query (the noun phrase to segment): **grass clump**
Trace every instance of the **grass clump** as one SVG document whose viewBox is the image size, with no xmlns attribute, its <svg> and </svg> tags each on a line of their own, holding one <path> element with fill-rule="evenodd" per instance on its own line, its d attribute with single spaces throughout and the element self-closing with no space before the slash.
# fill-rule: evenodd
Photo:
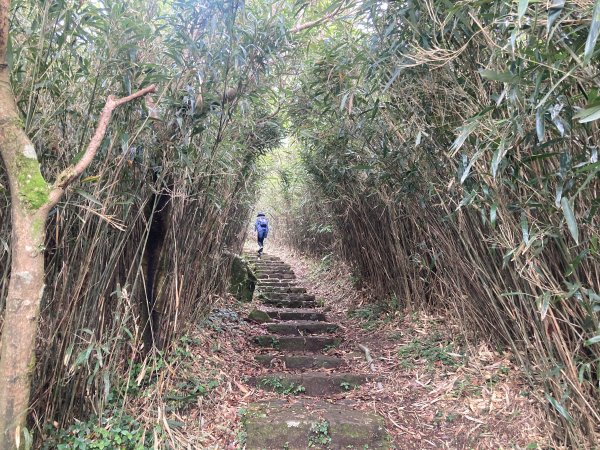
<svg viewBox="0 0 600 450">
<path fill-rule="evenodd" d="M 299 384 L 292 382 L 288 382 L 284 380 L 280 377 L 269 377 L 262 380 L 261 379 L 260 386 L 264 388 L 269 388 L 275 392 L 280 394 L 289 395 L 298 395 L 305 392 L 306 388 Z"/>
<path fill-rule="evenodd" d="M 309 437 L 308 447 L 310 448 L 323 446 L 326 447 L 331 443 L 331 437 L 329 434 L 329 422 L 325 420 L 320 421 L 312 424 L 310 431 L 311 433 Z"/>
<path fill-rule="evenodd" d="M 454 352 L 452 343 L 441 338 L 437 333 L 423 339 L 414 339 L 409 343 L 400 347 L 398 351 L 398 355 L 402 361 L 402 365 L 408 368 L 413 367 L 416 360 L 425 360 L 431 369 L 435 365 L 442 365 L 455 367 L 463 364 L 464 358 Z"/>
</svg>

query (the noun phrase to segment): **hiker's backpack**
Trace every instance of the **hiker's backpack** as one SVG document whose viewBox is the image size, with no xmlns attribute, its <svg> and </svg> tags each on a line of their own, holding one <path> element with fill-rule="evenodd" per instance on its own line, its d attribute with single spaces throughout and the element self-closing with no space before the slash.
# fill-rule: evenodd
<svg viewBox="0 0 600 450">
<path fill-rule="evenodd" d="M 266 229 L 268 228 L 268 220 L 266 217 L 262 216 L 261 216 L 257 218 L 257 226 L 261 228 Z"/>
</svg>

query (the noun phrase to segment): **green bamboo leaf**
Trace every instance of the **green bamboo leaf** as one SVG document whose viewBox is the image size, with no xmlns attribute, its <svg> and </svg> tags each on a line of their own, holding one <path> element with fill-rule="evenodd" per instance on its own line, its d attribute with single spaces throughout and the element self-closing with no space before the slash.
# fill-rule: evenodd
<svg viewBox="0 0 600 450">
<path fill-rule="evenodd" d="M 528 6 L 529 2 L 529 0 L 519 0 L 518 7 L 518 17 L 519 23 L 523 17 L 524 16 Z"/>
<path fill-rule="evenodd" d="M 385 93 L 392 85 L 397 78 L 401 73 L 403 69 L 402 67 L 397 67 L 385 86 L 382 91 L 382 93 Z"/>
<path fill-rule="evenodd" d="M 482 77 L 489 80 L 501 82 L 511 83 L 516 81 L 517 77 L 509 71 L 500 72 L 498 71 L 487 69 L 480 69 L 479 72 Z"/>
<path fill-rule="evenodd" d="M 541 297 L 537 297 L 538 306 L 540 313 L 540 318 L 543 322 L 547 314 L 550 304 L 551 296 L 549 292 L 544 292 Z"/>
<path fill-rule="evenodd" d="M 580 123 L 587 123 L 596 120 L 600 119 L 600 104 L 595 106 L 587 107 L 581 110 L 576 114 L 573 117 L 579 120 Z"/>
<path fill-rule="evenodd" d="M 496 178 L 497 173 L 499 166 L 507 152 L 507 149 L 505 148 L 504 141 L 502 141 L 495 152 L 493 156 L 491 165 L 492 173 L 493 177 Z"/>
<path fill-rule="evenodd" d="M 494 203 L 491 208 L 490 211 L 490 221 L 493 227 L 494 226 L 495 226 L 497 219 L 497 210 L 498 206 L 497 203 Z"/>
<path fill-rule="evenodd" d="M 470 161 L 466 166 L 462 174 L 460 181 L 462 185 L 468 176 L 472 168 L 475 163 L 483 153 L 482 149 L 474 155 Z M 466 155 L 463 156 L 466 158 Z"/>
<path fill-rule="evenodd" d="M 586 346 L 592 345 L 598 343 L 600 343 L 600 335 L 597 335 L 585 341 L 584 344 Z"/>
<path fill-rule="evenodd" d="M 460 132 L 456 139 L 451 147 L 451 151 L 454 152 L 458 151 L 466 141 L 470 134 L 476 129 L 478 124 L 476 121 L 473 121 L 463 126 L 463 127 L 459 128 Z"/>
<path fill-rule="evenodd" d="M 545 140 L 545 109 L 540 107 L 536 111 L 536 131 L 538 142 L 543 143 Z"/>
<path fill-rule="evenodd" d="M 560 404 L 560 402 L 550 395 L 549 394 L 545 394 L 546 399 L 548 400 L 551 405 L 555 408 L 560 415 L 564 417 L 567 421 L 572 422 L 573 420 L 572 418 L 564 406 Z"/>
<path fill-rule="evenodd" d="M 600 0 L 596 0 L 596 1 L 592 16 L 592 21 L 589 32 L 585 47 L 584 54 L 584 62 L 589 63 L 592 57 L 598 38 L 600 34 Z"/>
<path fill-rule="evenodd" d="M 76 192 L 83 197 L 95 204 L 101 206 L 103 206 L 102 202 L 99 201 L 96 197 L 91 194 L 80 189 L 75 189 L 75 193 Z"/>
<path fill-rule="evenodd" d="M 564 7 L 566 0 L 553 0 L 548 10 L 548 15 L 547 30 L 549 34 L 551 27 L 560 15 Z"/>
<path fill-rule="evenodd" d="M 529 243 L 529 226 L 527 217 L 524 211 L 521 215 L 521 219 L 520 221 L 522 233 L 523 240 L 527 246 Z"/>
<path fill-rule="evenodd" d="M 573 238 L 578 245 L 579 243 L 578 228 L 575 216 L 571 205 L 569 201 L 566 197 L 561 197 L 561 204 L 562 210 L 566 220 L 568 228 Z"/>
</svg>

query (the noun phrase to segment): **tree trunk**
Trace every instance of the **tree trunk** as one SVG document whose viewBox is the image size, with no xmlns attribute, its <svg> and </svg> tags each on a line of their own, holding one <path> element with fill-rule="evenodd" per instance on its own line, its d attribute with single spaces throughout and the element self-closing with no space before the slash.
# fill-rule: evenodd
<svg viewBox="0 0 600 450">
<path fill-rule="evenodd" d="M 4 62 L 5 53 L 2 47 L 6 36 L 8 0 L 0 0 L 0 153 L 8 176 L 12 211 L 11 262 L 11 273 L 7 295 L 0 353 L 0 450 L 13 450 L 22 444 L 21 433 L 25 426 L 29 400 L 31 376 L 35 363 L 35 343 L 37 322 L 44 285 L 44 261 L 45 223 L 49 212 L 59 201 L 68 185 L 82 174 L 94 158 L 103 140 L 114 108 L 155 91 L 155 86 L 151 85 L 123 98 L 108 97 L 99 119 L 96 130 L 85 152 L 80 160 L 60 173 L 52 188 L 47 184 L 42 175 L 34 147 L 22 129 L 22 125 L 10 86 L 8 66 Z"/>
<path fill-rule="evenodd" d="M 45 239 L 45 222 L 48 211 L 47 203 L 50 190 L 40 171 L 40 166 L 33 146 L 23 131 L 9 83 L 9 70 L 4 64 L 0 69 L 0 153 L 8 176 L 11 199 L 12 226 L 11 247 L 11 273 L 5 307 L 0 356 L 0 450 L 16 449 L 22 441 L 21 434 L 25 424 L 29 400 L 31 375 L 34 368 L 37 323 L 44 284 L 44 266 L 43 247 Z"/>
<path fill-rule="evenodd" d="M 52 187 L 43 178 L 35 149 L 23 130 L 23 126 L 10 85 L 9 67 L 6 63 L 6 54 L 9 32 L 10 0 L 0 0 L 0 154 L 8 177 L 11 203 L 11 271 L 5 307 L 0 352 L 0 450 L 12 450 L 20 448 L 24 441 L 21 437 L 26 424 L 29 401 L 31 377 L 35 366 L 35 351 L 37 323 L 44 286 L 44 260 L 45 224 L 49 212 L 59 201 L 68 185 L 81 176 L 95 156 L 103 140 L 114 108 L 155 91 L 155 86 L 151 85 L 123 98 L 108 97 L 99 119 L 94 135 L 80 160 L 60 173 Z"/>
</svg>

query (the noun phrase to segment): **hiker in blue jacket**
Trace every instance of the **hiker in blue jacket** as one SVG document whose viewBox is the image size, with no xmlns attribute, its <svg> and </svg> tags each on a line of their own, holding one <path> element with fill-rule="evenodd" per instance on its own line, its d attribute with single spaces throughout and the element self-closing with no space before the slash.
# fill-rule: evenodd
<svg viewBox="0 0 600 450">
<path fill-rule="evenodd" d="M 259 258 L 262 253 L 264 245 L 263 242 L 266 237 L 267 237 L 269 228 L 268 225 L 268 219 L 266 218 L 264 213 L 260 212 L 257 217 L 255 224 L 255 229 L 257 233 L 258 243 L 259 247 L 258 252 Z"/>
</svg>

